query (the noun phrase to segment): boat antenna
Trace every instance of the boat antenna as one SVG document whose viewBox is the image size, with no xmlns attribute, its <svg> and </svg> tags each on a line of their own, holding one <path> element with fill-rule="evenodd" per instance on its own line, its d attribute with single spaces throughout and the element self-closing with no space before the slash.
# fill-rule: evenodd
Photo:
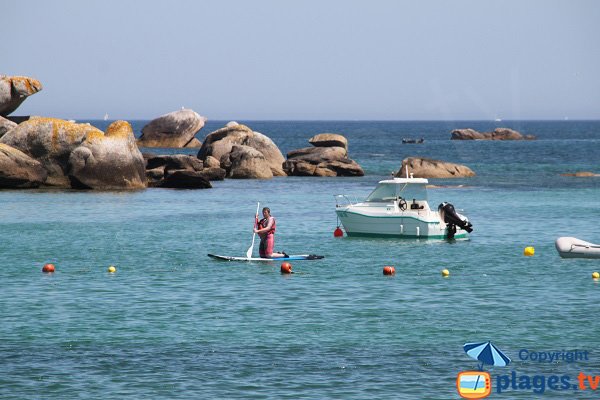
<svg viewBox="0 0 600 400">
<path fill-rule="evenodd" d="M 406 177 L 408 180 L 409 176 L 409 169 L 407 164 L 406 166 Z"/>
</svg>

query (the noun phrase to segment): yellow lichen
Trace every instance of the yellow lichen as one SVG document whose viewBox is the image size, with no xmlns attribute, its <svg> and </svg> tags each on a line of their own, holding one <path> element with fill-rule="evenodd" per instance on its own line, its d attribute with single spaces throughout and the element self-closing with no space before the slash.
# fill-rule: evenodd
<svg viewBox="0 0 600 400">
<path fill-rule="evenodd" d="M 133 130 L 130 124 L 127 121 L 119 120 L 110 124 L 106 131 L 106 137 L 116 137 L 127 138 L 133 135 Z"/>
</svg>

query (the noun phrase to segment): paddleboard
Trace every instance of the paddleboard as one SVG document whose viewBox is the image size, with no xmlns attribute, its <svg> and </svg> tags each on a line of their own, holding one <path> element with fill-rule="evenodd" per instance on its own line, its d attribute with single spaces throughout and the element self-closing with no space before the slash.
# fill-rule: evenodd
<svg viewBox="0 0 600 400">
<path fill-rule="evenodd" d="M 312 260 L 323 259 L 324 256 L 308 254 L 304 255 L 290 255 L 287 257 L 270 258 L 250 257 L 238 257 L 219 255 L 211 254 L 207 254 L 209 257 L 220 260 L 227 261 L 254 261 L 258 262 L 279 261 L 287 261 L 308 260 Z"/>
</svg>

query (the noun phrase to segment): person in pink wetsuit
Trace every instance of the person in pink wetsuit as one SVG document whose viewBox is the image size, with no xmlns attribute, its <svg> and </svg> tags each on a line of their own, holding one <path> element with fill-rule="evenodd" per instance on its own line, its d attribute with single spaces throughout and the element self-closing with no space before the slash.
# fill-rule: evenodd
<svg viewBox="0 0 600 400">
<path fill-rule="evenodd" d="M 270 209 L 267 207 L 263 207 L 262 212 L 264 218 L 257 222 L 257 226 L 253 231 L 258 234 L 261 239 L 259 249 L 260 258 L 275 258 L 288 257 L 284 252 L 280 253 L 273 251 L 274 245 L 274 236 L 276 228 L 276 220 L 270 213 Z"/>
</svg>

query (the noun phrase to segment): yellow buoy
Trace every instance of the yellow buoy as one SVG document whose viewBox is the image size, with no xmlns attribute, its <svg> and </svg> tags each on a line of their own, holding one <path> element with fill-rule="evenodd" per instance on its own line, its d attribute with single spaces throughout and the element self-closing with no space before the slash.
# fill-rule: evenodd
<svg viewBox="0 0 600 400">
<path fill-rule="evenodd" d="M 592 274 L 592 278 L 595 279 L 600 279 L 600 273 L 598 272 L 593 272 Z"/>
<path fill-rule="evenodd" d="M 524 250 L 524 256 L 533 256 L 535 252 L 535 251 L 534 247 L 529 246 L 531 247 L 526 247 Z"/>
<path fill-rule="evenodd" d="M 451 274 L 450 273 L 448 269 L 443 269 L 441 272 L 441 273 L 443 277 L 447 277 Z"/>
<path fill-rule="evenodd" d="M 108 272 L 111 273 L 115 273 L 116 271 L 116 267 L 112 265 L 108 267 Z"/>
</svg>

